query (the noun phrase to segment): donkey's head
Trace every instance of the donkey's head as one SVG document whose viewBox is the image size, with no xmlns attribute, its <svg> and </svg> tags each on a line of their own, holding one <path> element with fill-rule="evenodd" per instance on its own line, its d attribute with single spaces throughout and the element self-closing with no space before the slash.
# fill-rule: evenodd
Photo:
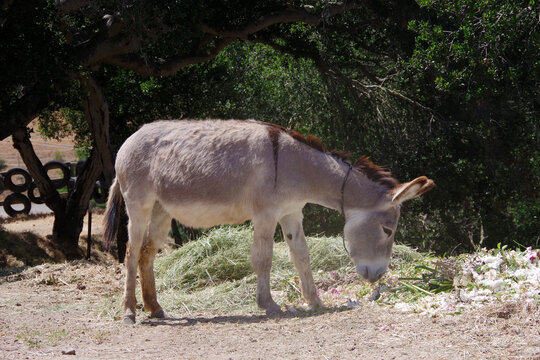
<svg viewBox="0 0 540 360">
<path fill-rule="evenodd" d="M 434 187 L 433 181 L 424 176 L 398 186 L 388 192 L 386 204 L 375 210 L 362 209 L 353 211 L 348 217 L 343 231 L 348 244 L 350 255 L 356 267 L 357 272 L 363 277 L 371 282 L 375 282 L 382 277 L 388 266 L 391 256 L 394 237 L 400 214 L 400 204 L 421 195 Z"/>
</svg>

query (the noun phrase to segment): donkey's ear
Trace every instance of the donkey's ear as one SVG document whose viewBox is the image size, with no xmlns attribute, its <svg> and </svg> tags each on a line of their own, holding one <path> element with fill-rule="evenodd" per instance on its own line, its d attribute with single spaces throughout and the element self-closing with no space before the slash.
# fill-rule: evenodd
<svg viewBox="0 0 540 360">
<path fill-rule="evenodd" d="M 421 195 L 430 190 L 435 186 L 435 183 L 430 179 L 424 176 L 422 176 L 415 179 L 410 182 L 402 184 L 398 186 L 392 190 L 392 204 L 396 205 L 400 204 L 405 201 L 410 200 Z"/>
</svg>

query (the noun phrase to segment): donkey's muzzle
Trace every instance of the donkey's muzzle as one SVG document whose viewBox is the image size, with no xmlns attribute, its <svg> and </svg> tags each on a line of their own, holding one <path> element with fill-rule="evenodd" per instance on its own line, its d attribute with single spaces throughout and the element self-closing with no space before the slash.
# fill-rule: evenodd
<svg viewBox="0 0 540 360">
<path fill-rule="evenodd" d="M 386 271 L 387 267 L 387 265 L 382 266 L 362 265 L 358 265 L 356 269 L 359 275 L 363 277 L 365 279 L 373 283 L 374 282 L 380 279 Z"/>
</svg>

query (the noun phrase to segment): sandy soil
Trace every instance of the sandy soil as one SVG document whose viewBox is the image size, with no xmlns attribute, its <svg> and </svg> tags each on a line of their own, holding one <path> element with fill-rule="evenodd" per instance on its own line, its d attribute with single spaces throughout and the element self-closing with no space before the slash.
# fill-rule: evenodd
<svg viewBox="0 0 540 360">
<path fill-rule="evenodd" d="M 260 314 L 220 314 L 204 312 L 187 316 L 171 312 L 167 320 L 149 320 L 141 311 L 138 315 L 138 323 L 133 326 L 123 325 L 119 319 L 119 308 L 123 278 L 123 267 L 114 263 L 102 264 L 85 261 L 76 261 L 68 264 L 41 265 L 0 279 L 0 359 L 52 359 L 65 358 L 88 359 L 389 359 L 540 359 L 540 310 L 536 307 L 513 304 L 500 305 L 458 315 L 433 318 L 423 315 L 408 313 L 366 302 L 354 310 L 329 309 L 317 314 L 296 313 L 270 318 Z M 3 226 L 13 230 L 47 231 L 47 217 L 31 221 L 10 223 Z"/>
<path fill-rule="evenodd" d="M 28 220 L 19 220 L 10 218 L 0 219 L 0 224 L 7 230 L 11 232 L 24 232 L 29 231 L 42 236 L 46 236 L 52 233 L 53 215 L 39 215 L 35 218 Z M 97 236 L 101 236 L 103 232 L 103 210 L 97 209 L 92 214 L 92 233 Z M 83 231 L 80 236 L 85 236 L 88 228 L 88 215 L 84 217 Z"/>
</svg>

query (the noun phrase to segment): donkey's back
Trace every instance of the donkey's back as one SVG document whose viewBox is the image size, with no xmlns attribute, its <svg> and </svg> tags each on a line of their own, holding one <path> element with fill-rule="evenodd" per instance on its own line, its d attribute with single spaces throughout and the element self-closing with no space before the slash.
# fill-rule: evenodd
<svg viewBox="0 0 540 360">
<path fill-rule="evenodd" d="M 118 181 L 125 199 L 140 206 L 152 206 L 157 202 L 170 214 L 186 225 L 196 227 L 206 227 L 226 223 L 240 223 L 251 218 L 254 197 L 263 196 L 272 189 L 272 183 L 263 179 L 271 178 L 271 145 L 264 127 L 260 123 L 249 121 L 189 120 L 191 121 L 160 121 L 145 125 L 130 137 L 122 146 L 118 153 L 115 167 Z"/>
</svg>

